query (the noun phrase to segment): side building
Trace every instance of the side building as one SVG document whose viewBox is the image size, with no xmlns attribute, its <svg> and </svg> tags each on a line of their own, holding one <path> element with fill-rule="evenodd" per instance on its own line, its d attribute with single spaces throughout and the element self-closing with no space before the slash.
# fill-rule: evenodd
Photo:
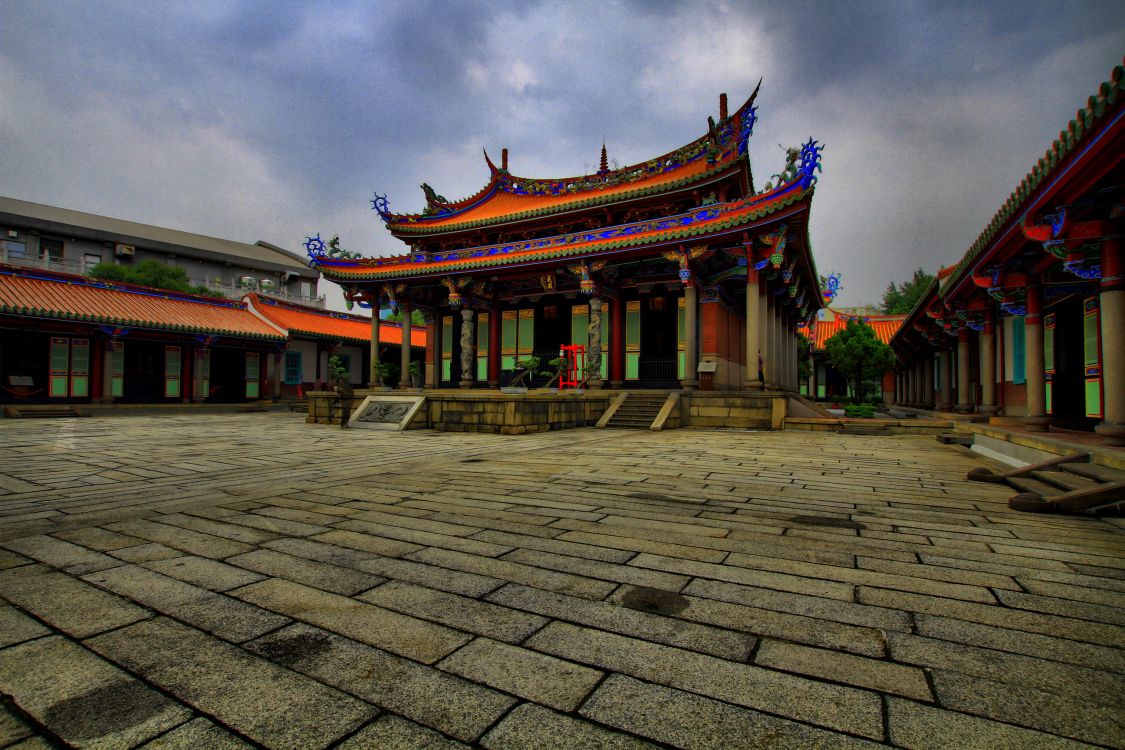
<svg viewBox="0 0 1125 750">
<path fill-rule="evenodd" d="M 128 266 L 148 259 L 183 268 L 192 284 L 206 287 L 218 296 L 236 299 L 246 292 L 254 291 L 306 305 L 325 307 L 324 297 L 317 294 L 318 274 L 307 267 L 298 257 L 278 246 L 262 241 L 251 244 L 87 213 L 0 196 L 0 263 L 84 275 L 100 262 Z"/>
<path fill-rule="evenodd" d="M 1120 64 L 1066 126 L 956 265 L 941 271 L 891 342 L 897 354 L 896 402 L 908 406 L 1002 417 L 1036 431 L 1056 426 L 1097 432 L 1119 444 L 1125 444 L 1125 256 L 1121 240 L 1125 227 L 1125 67 Z"/>
</svg>

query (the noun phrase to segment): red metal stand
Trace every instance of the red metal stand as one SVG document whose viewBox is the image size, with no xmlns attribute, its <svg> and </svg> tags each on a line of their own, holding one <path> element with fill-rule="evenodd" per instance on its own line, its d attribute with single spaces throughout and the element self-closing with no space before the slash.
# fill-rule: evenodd
<svg viewBox="0 0 1125 750">
<path fill-rule="evenodd" d="M 585 369 L 585 357 L 586 347 L 582 345 L 562 345 L 558 356 L 566 361 L 559 378 L 559 389 L 561 390 L 567 387 L 576 388 L 582 380 Z"/>
</svg>

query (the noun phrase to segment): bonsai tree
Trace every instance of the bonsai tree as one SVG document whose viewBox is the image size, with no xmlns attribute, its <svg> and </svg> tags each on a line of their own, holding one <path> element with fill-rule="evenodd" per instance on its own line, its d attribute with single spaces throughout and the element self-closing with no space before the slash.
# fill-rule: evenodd
<svg viewBox="0 0 1125 750">
<path fill-rule="evenodd" d="M 894 362 L 894 355 L 890 347 L 878 340 L 870 326 L 860 321 L 851 320 L 843 331 L 829 339 L 826 345 L 826 354 L 829 361 L 846 378 L 850 377 L 854 385 L 853 400 L 858 405 L 864 401 L 865 382 L 882 377 L 884 373 L 892 367 Z"/>
<path fill-rule="evenodd" d="M 379 385 L 384 386 L 388 384 L 388 378 L 390 377 L 392 370 L 392 366 L 390 363 L 382 361 L 378 361 L 373 365 L 372 369 L 377 379 Z"/>
<path fill-rule="evenodd" d="M 330 379 L 334 384 L 336 389 L 341 395 L 351 391 L 348 381 L 350 374 L 349 368 L 345 367 L 343 361 L 339 356 L 334 355 L 329 358 L 328 365 L 328 372 Z"/>
<path fill-rule="evenodd" d="M 523 383 L 525 379 L 533 377 L 540 372 L 539 369 L 541 362 L 540 358 L 530 354 L 526 359 L 518 360 L 515 364 L 517 373 L 510 383 L 510 386 L 516 386 Z"/>
</svg>

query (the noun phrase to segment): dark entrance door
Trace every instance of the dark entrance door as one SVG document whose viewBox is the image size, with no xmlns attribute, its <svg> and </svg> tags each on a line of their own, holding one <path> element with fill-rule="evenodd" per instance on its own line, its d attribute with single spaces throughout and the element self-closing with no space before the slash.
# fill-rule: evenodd
<svg viewBox="0 0 1125 750">
<path fill-rule="evenodd" d="M 1086 417 L 1084 366 L 1083 300 L 1078 297 L 1070 297 L 1053 306 L 1048 312 L 1055 314 L 1054 342 L 1054 361 L 1055 371 L 1052 383 L 1052 417 L 1055 424 L 1064 428 L 1092 430 L 1097 421 Z"/>
<path fill-rule="evenodd" d="M 210 392 L 207 400 L 211 402 L 220 402 L 227 403 L 244 401 L 246 397 L 246 350 L 226 347 L 212 347 L 210 357 Z"/>
<path fill-rule="evenodd" d="M 678 387 L 678 296 L 662 293 L 650 296 L 647 300 L 642 297 L 641 312 L 642 318 L 639 369 L 639 378 L 644 385 L 651 387 Z"/>
<path fill-rule="evenodd" d="M 160 402 L 165 400 L 165 343 L 139 340 L 128 340 L 124 348 L 123 400 L 137 402 Z"/>
</svg>

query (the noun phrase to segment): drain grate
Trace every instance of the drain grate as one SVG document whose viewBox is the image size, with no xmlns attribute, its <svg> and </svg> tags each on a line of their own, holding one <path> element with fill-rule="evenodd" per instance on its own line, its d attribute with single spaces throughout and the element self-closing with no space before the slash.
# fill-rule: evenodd
<svg viewBox="0 0 1125 750">
<path fill-rule="evenodd" d="M 801 525 L 830 527 L 837 528 L 845 528 L 857 530 L 867 529 L 865 525 L 859 522 L 853 520 L 833 517 L 815 516 L 794 516 L 788 520 Z"/>
<path fill-rule="evenodd" d="M 648 587 L 634 587 L 621 599 L 624 607 L 638 611 L 664 615 L 675 615 L 689 607 L 689 601 L 684 597 L 676 593 Z"/>
</svg>

